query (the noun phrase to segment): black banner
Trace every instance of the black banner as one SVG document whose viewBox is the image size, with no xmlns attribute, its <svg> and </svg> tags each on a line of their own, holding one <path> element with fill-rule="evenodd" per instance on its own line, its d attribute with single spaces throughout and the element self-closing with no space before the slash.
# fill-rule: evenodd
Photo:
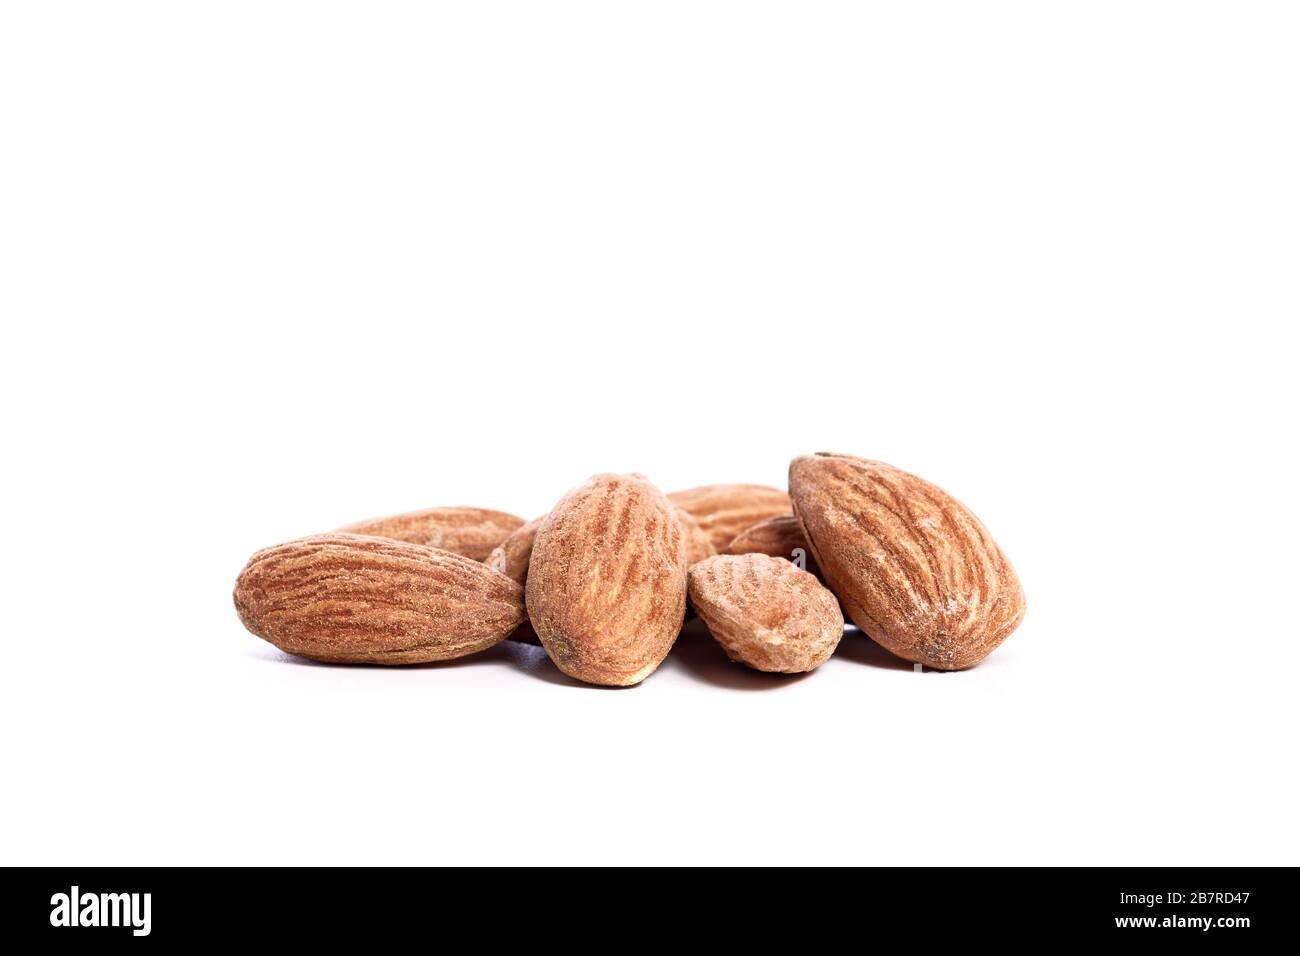
<svg viewBox="0 0 1300 956">
<path fill-rule="evenodd" d="M 1292 937 L 1291 869 L 890 869 L 806 871 L 715 870 L 590 874 L 578 869 L 521 871 L 404 869 L 69 869 L 5 869 L 4 925 L 11 935 L 37 944 L 82 943 L 97 949 L 200 942 L 365 943 L 407 939 L 442 925 L 486 934 L 485 942 L 499 943 L 505 935 L 540 943 L 576 934 L 639 941 L 654 932 L 677 932 L 681 918 L 727 932 L 730 944 L 749 937 L 771 944 L 786 934 L 848 932 L 867 945 L 915 933 L 917 943 L 1069 940 L 1230 947 Z"/>
</svg>

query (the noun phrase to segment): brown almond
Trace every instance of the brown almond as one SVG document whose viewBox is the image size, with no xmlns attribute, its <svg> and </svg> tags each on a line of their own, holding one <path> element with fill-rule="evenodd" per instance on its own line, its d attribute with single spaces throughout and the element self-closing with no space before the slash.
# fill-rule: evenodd
<svg viewBox="0 0 1300 956">
<path fill-rule="evenodd" d="M 666 497 L 646 479 L 632 475 L 600 474 L 566 494 L 541 524 L 535 539 L 526 584 L 528 616 L 546 651 L 561 671 L 580 680 L 601 685 L 627 686 L 639 683 L 659 666 L 679 633 L 684 618 L 686 581 L 686 545 L 682 527 Z"/>
<path fill-rule="evenodd" d="M 687 567 L 716 554 L 717 550 L 710 539 L 692 515 L 677 506 L 673 506 L 674 513 L 681 524 L 686 541 Z"/>
<path fill-rule="evenodd" d="M 526 581 L 528 567 L 536 534 L 542 522 L 542 517 L 524 524 L 511 533 L 505 540 L 492 551 L 485 560 L 485 564 L 497 571 L 505 574 L 522 586 Z"/>
<path fill-rule="evenodd" d="M 764 520 L 744 530 L 723 550 L 724 554 L 735 555 L 757 553 L 787 559 L 798 566 L 802 559 L 802 569 L 814 574 L 819 572 L 797 518 L 792 514 L 778 516 Z"/>
<path fill-rule="evenodd" d="M 512 533 L 525 524 L 524 519 L 508 513 L 473 507 L 440 507 L 367 520 L 348 525 L 338 530 L 345 533 L 384 537 L 441 549 L 482 561 Z"/>
<path fill-rule="evenodd" d="M 522 586 L 526 583 L 527 571 L 536 534 L 543 519 L 539 518 L 525 524 L 514 532 L 488 556 L 484 563 L 489 567 L 506 575 Z M 513 641 L 536 645 L 541 644 L 529 621 L 525 620 L 508 638 Z"/>
<path fill-rule="evenodd" d="M 759 670 L 784 673 L 799 673 L 813 670 L 831 656 L 844 633 L 844 620 L 836 597 L 813 576 L 787 560 L 758 553 L 716 556 L 693 565 L 689 571 L 689 595 L 693 607 L 730 658 Z"/>
<path fill-rule="evenodd" d="M 792 512 L 791 502 L 786 492 L 768 486 L 751 484 L 720 484 L 699 487 L 668 494 L 670 501 L 694 517 L 709 538 L 716 550 L 722 550 L 743 530 L 767 518 Z"/>
<path fill-rule="evenodd" d="M 407 664 L 452 659 L 482 650 L 503 640 L 524 618 L 521 588 L 514 581 L 480 563 L 451 552 L 380 537 L 335 533 L 300 539 L 256 552 L 239 575 L 233 597 L 239 617 L 249 631 L 291 654 L 329 663 Z"/>
<path fill-rule="evenodd" d="M 795 458 L 790 467 L 790 488 L 795 510 L 824 577 L 853 621 L 870 637 L 899 657 L 940 670 L 962 669 L 980 662 L 1018 626 L 1025 612 L 1024 594 L 1011 564 L 980 521 L 966 507 L 933 484 L 887 464 L 846 455 L 823 453 Z"/>
</svg>

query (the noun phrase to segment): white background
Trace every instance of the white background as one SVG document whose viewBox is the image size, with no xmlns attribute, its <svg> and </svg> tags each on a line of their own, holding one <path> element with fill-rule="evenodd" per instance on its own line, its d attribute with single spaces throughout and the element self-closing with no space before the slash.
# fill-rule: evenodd
<svg viewBox="0 0 1300 956">
<path fill-rule="evenodd" d="M 1296 338 L 1300 301 L 1300 18 L 1286 3 L 500 3 L 13 3 L 0 12 L 0 261 L 4 426 L 3 656 L 0 661 L 0 861 L 31 864 L 382 863 L 804 863 L 1297 864 Z M 641 470 L 667 491 L 720 480 L 783 484 L 790 457 L 822 449 L 879 457 L 939 483 L 982 516 L 1020 571 L 1030 604 L 1025 625 L 976 670 L 915 675 L 851 632 L 828 665 L 800 680 L 765 677 L 728 663 L 706 634 L 691 630 L 657 673 L 633 691 L 589 689 L 559 677 L 540 650 L 510 645 L 448 666 L 363 670 L 296 663 L 240 628 L 229 596 L 237 571 L 256 548 L 374 515 L 442 504 L 482 504 L 533 518 L 593 472 Z"/>
</svg>

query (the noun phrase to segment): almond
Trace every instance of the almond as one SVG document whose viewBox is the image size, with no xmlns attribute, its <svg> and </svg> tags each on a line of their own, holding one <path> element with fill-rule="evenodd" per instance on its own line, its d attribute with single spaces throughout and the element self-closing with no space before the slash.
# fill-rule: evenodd
<svg viewBox="0 0 1300 956">
<path fill-rule="evenodd" d="M 673 506 L 674 512 L 682 527 L 686 542 L 687 567 L 716 554 L 717 550 L 710 539 L 692 515 L 677 506 Z"/>
<path fill-rule="evenodd" d="M 844 633 L 844 620 L 836 598 L 812 575 L 794 566 L 790 561 L 757 553 L 733 556 L 724 554 L 694 564 L 689 571 L 689 600 L 709 630 L 731 659 L 762 671 L 797 673 L 813 670 L 831 656 Z"/>
<path fill-rule="evenodd" d="M 585 682 L 615 686 L 636 685 L 656 669 L 667 654 L 681 628 L 684 617 L 687 566 L 685 536 L 668 499 L 652 484 L 641 476 L 601 474 L 566 494 L 541 524 L 534 542 L 526 583 L 528 616 L 546 651 L 562 672 Z"/>
<path fill-rule="evenodd" d="M 813 574 L 819 573 L 816 563 L 812 557 L 805 537 L 796 517 L 792 515 L 781 515 L 765 520 L 743 531 L 723 550 L 723 554 L 734 555 L 755 553 L 784 558 L 795 563 L 802 559 L 804 563 L 803 568 Z"/>
<path fill-rule="evenodd" d="M 526 582 L 528 567 L 536 534 L 543 519 L 539 518 L 525 524 L 512 533 L 503 543 L 493 550 L 484 563 L 489 567 L 508 576 L 522 587 Z M 541 644 L 529 621 L 525 620 L 508 638 L 513 641 L 535 645 Z"/>
<path fill-rule="evenodd" d="M 524 519 L 508 513 L 473 507 L 441 507 L 406 513 L 354 523 L 341 528 L 340 532 L 383 537 L 437 548 L 482 561 L 513 532 L 525 524 Z"/>
<path fill-rule="evenodd" d="M 790 499 L 786 492 L 768 486 L 751 484 L 720 484 L 699 487 L 672 493 L 668 496 L 670 501 L 694 517 L 705 532 L 716 550 L 724 549 L 740 532 L 764 519 L 792 511 Z"/>
<path fill-rule="evenodd" d="M 485 563 L 493 569 L 504 574 L 522 586 L 526 581 L 528 567 L 537 531 L 543 519 L 539 518 L 524 524 L 514 531 L 486 557 Z"/>
<path fill-rule="evenodd" d="M 795 511 L 826 581 L 860 629 L 895 655 L 940 670 L 963 669 L 981 661 L 1018 626 L 1025 612 L 1024 592 L 1008 560 L 976 516 L 936 485 L 887 464 L 846 455 L 821 453 L 794 459 L 788 476 Z"/>
<path fill-rule="evenodd" d="M 248 562 L 235 584 L 234 604 L 247 629 L 290 654 L 333 663 L 408 664 L 456 658 L 490 647 L 508 636 L 524 618 L 521 589 L 516 582 L 478 562 L 444 550 L 377 537 L 338 533 L 303 538 L 259 551 Z"/>
</svg>

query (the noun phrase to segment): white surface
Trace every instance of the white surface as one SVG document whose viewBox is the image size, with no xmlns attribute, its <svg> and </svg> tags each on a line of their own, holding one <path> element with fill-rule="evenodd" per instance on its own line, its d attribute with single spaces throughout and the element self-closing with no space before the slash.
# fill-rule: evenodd
<svg viewBox="0 0 1300 956">
<path fill-rule="evenodd" d="M 1291 4 L 1125 3 L 1076 4 L 467 4 L 6 4 L 0 14 L 0 276 L 6 437 L 0 856 L 4 863 L 1299 863 L 1296 815 L 1296 344 L 1300 203 L 1298 14 Z M 294 663 L 240 628 L 229 599 L 236 572 L 255 548 L 365 517 L 438 504 L 481 504 L 532 517 L 595 471 L 641 470 L 666 490 L 725 480 L 783 483 L 790 457 L 822 449 L 888 460 L 940 483 L 983 517 L 1023 575 L 1028 620 L 983 666 L 964 674 L 913 674 L 852 633 L 826 667 L 801 680 L 770 679 L 727 664 L 705 634 L 694 633 L 640 689 L 611 692 L 568 684 L 535 649 L 508 647 L 458 664 L 402 670 L 332 668 Z"/>
</svg>

